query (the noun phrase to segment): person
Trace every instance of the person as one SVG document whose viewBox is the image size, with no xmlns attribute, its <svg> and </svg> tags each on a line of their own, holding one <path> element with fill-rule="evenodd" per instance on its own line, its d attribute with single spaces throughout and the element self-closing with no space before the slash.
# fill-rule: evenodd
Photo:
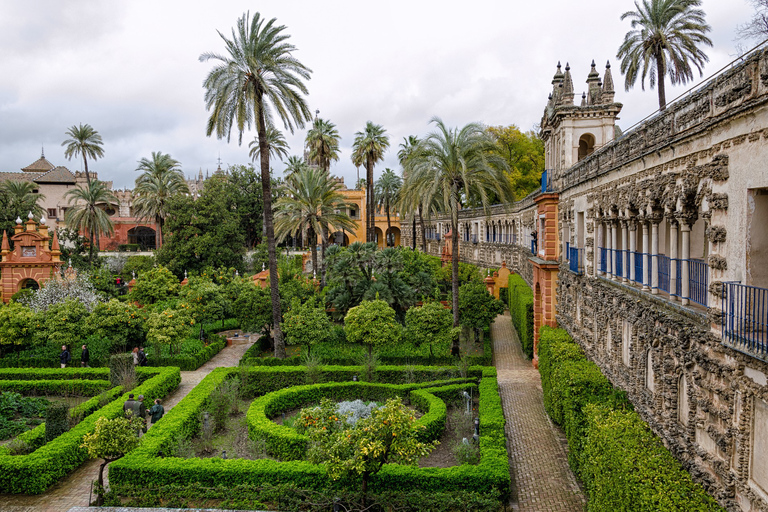
<svg viewBox="0 0 768 512">
<path fill-rule="evenodd" d="M 139 357 L 138 353 L 139 351 L 138 347 L 134 347 L 134 349 L 132 351 L 133 363 L 134 367 L 139 365 Z"/>
<path fill-rule="evenodd" d="M 83 344 L 82 346 L 81 359 L 81 367 L 88 367 L 88 365 L 90 358 L 89 349 L 88 351 L 87 345 Z"/>
<path fill-rule="evenodd" d="M 144 402 L 144 396 L 140 394 L 138 397 L 138 407 L 137 416 L 145 420 L 145 424 L 142 430 L 143 434 L 147 432 L 146 419 L 147 415 L 147 411 L 146 406 Z"/>
<path fill-rule="evenodd" d="M 68 350 L 66 345 L 62 345 L 62 351 L 60 355 L 60 360 L 61 368 L 66 368 L 67 364 L 71 361 L 71 355 L 69 351 Z"/>
<path fill-rule="evenodd" d="M 538 251 L 538 234 L 535 230 L 531 233 L 532 239 L 532 251 L 535 255 Z"/>
<path fill-rule="evenodd" d="M 161 403 L 160 399 L 155 399 L 154 404 L 150 409 L 149 413 L 151 416 L 151 422 L 153 426 L 164 414 L 164 409 Z"/>
<path fill-rule="evenodd" d="M 136 415 L 137 406 L 137 402 L 134 398 L 134 393 L 130 393 L 128 400 L 124 404 L 123 408 L 125 417 L 130 419 Z"/>
<path fill-rule="evenodd" d="M 138 355 L 138 362 L 139 366 L 146 366 L 148 361 L 143 347 L 139 347 L 137 355 Z"/>
</svg>

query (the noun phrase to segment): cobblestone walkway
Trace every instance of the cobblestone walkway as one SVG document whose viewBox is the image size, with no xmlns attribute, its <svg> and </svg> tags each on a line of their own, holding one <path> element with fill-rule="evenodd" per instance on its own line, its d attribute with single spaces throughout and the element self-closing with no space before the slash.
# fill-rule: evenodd
<svg viewBox="0 0 768 512">
<path fill-rule="evenodd" d="M 65 512 L 76 506 L 88 506 L 90 483 L 98 478 L 100 459 L 93 459 L 86 462 L 79 468 L 41 495 L 14 495 L 0 494 L 0 512 Z M 236 366 L 250 344 L 248 336 L 235 339 L 232 345 L 226 347 L 210 360 L 195 371 L 181 371 L 181 382 L 178 388 L 167 397 L 163 402 L 166 413 L 182 400 L 203 378 L 215 368 Z"/>
<path fill-rule="evenodd" d="M 494 346 L 494 355 L 503 407 L 506 419 L 506 432 L 513 484 L 513 509 L 522 512 L 582 512 L 585 507 L 585 499 L 568 465 L 566 455 L 557 431 L 550 421 L 544 409 L 539 373 L 523 355 L 519 340 L 508 313 L 498 316 L 491 329 Z"/>
</svg>

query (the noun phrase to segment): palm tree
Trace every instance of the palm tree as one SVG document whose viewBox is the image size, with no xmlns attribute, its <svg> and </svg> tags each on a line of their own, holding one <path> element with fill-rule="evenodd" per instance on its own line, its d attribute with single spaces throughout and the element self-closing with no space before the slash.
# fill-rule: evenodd
<svg viewBox="0 0 768 512">
<path fill-rule="evenodd" d="M 181 164 L 169 155 L 161 152 L 152 152 L 151 159 L 143 158 L 138 162 L 137 171 L 143 171 L 136 181 L 133 204 L 136 216 L 141 219 L 150 219 L 157 224 L 156 236 L 156 248 L 161 248 L 163 240 L 163 226 L 168 214 L 167 207 L 170 198 L 179 194 L 189 194 L 189 189 L 181 169 Z"/>
<path fill-rule="evenodd" d="M 205 53 L 200 56 L 201 61 L 219 61 L 204 80 L 206 108 L 212 111 L 207 124 L 207 136 L 215 131 L 217 137 L 230 139 L 233 123 L 239 132 L 239 144 L 245 130 L 255 123 L 259 139 L 259 150 L 264 207 L 264 221 L 268 248 L 273 325 L 276 357 L 285 358 L 285 346 L 280 326 L 281 314 L 271 194 L 271 182 L 266 121 L 274 110 L 292 134 L 295 126 L 301 127 L 312 117 L 304 97 L 308 91 L 303 81 L 310 78 L 311 71 L 294 57 L 295 47 L 286 42 L 290 35 L 284 34 L 285 26 L 276 25 L 276 19 L 266 20 L 257 12 L 251 20 L 249 13 L 245 13 L 237 21 L 230 40 L 218 32 L 225 43 L 227 54 Z"/>
<path fill-rule="evenodd" d="M 65 157 L 71 160 L 73 156 L 77 156 L 82 155 L 84 163 L 84 168 L 87 184 L 91 183 L 86 156 L 94 160 L 104 157 L 103 144 L 101 136 L 93 127 L 88 124 L 83 125 L 82 123 L 77 126 L 73 126 L 64 134 L 71 137 L 60 144 L 66 146 L 65 153 Z"/>
<path fill-rule="evenodd" d="M 707 56 L 699 47 L 703 45 L 712 46 L 712 41 L 705 35 L 711 28 L 706 24 L 704 10 L 698 9 L 702 0 L 642 0 L 642 4 L 635 1 L 636 11 L 625 12 L 620 19 L 630 18 L 632 30 L 625 35 L 624 41 L 618 50 L 617 57 L 621 59 L 621 71 L 625 76 L 625 91 L 634 86 L 639 74 L 641 78 L 641 86 L 644 91 L 645 76 L 649 76 L 649 84 L 652 89 L 658 83 L 659 110 L 666 110 L 665 82 L 665 76 L 669 75 L 671 84 L 685 84 L 694 78 L 691 63 L 703 76 L 702 67 L 709 60 Z"/>
<path fill-rule="evenodd" d="M 27 181 L 22 181 L 8 180 L 0 183 L 0 194 L 4 195 L 6 200 L 4 203 L 10 218 L 23 217 L 29 212 L 40 217 L 44 212 L 39 203 L 45 196 L 35 191 L 38 187 L 35 183 Z"/>
<path fill-rule="evenodd" d="M 451 214 L 452 250 L 452 298 L 454 327 L 459 327 L 458 294 L 458 263 L 459 259 L 458 216 L 462 197 L 473 196 L 480 199 L 483 206 L 487 211 L 490 194 L 494 194 L 503 201 L 512 196 L 511 185 L 504 173 L 507 169 L 506 162 L 494 152 L 494 142 L 481 124 L 471 123 L 460 129 L 448 129 L 440 119 L 435 117 L 430 121 L 437 126 L 437 130 L 431 133 L 419 145 L 412 157 L 412 173 L 411 185 L 424 194 L 426 205 L 438 201 Z M 460 341 L 455 337 L 452 352 L 458 354 Z"/>
<path fill-rule="evenodd" d="M 366 169 L 367 231 L 366 242 L 376 242 L 375 225 L 375 212 L 373 168 L 378 161 L 383 160 L 384 153 L 389 147 L 389 139 L 384 128 L 368 121 L 363 131 L 356 132 L 353 147 L 352 161 L 355 166 L 364 165 Z"/>
<path fill-rule="evenodd" d="M 284 171 L 284 173 L 287 179 L 298 172 L 305 170 L 310 167 L 306 163 L 302 157 L 294 155 L 288 157 Z"/>
<path fill-rule="evenodd" d="M 309 150 L 309 159 L 316 164 L 327 173 L 329 170 L 331 161 L 339 161 L 339 147 L 340 137 L 335 124 L 329 121 L 320 118 L 316 118 L 311 129 L 307 133 L 305 141 L 306 146 Z"/>
<path fill-rule="evenodd" d="M 267 143 L 271 157 L 279 158 L 281 161 L 288 156 L 289 147 L 283 134 L 272 125 L 268 123 L 266 133 Z M 260 158 L 259 139 L 257 135 L 249 144 L 250 149 L 249 154 L 250 157 L 253 162 Z"/>
<path fill-rule="evenodd" d="M 426 253 L 426 240 L 421 201 L 421 197 L 417 195 L 413 195 L 401 193 L 398 208 L 402 216 L 407 213 L 413 216 L 412 235 L 412 247 L 415 251 L 416 245 L 416 215 L 418 215 L 422 232 L 422 251 Z M 409 175 L 410 163 L 409 159 L 420 142 L 418 138 L 412 134 L 407 137 L 403 137 L 403 141 L 399 146 L 400 148 L 397 154 L 399 162 L 403 170 L 403 175 L 406 181 Z M 403 193 L 407 191 L 407 187 L 404 187 Z"/>
<path fill-rule="evenodd" d="M 75 204 L 65 211 L 65 221 L 67 226 L 88 234 L 90 242 L 89 247 L 89 264 L 93 266 L 94 249 L 96 245 L 96 238 L 103 234 L 111 235 L 114 231 L 113 222 L 107 213 L 97 205 L 104 204 L 110 205 L 119 203 L 117 199 L 102 181 L 95 179 L 83 187 L 79 185 L 65 194 L 70 205 Z"/>
<path fill-rule="evenodd" d="M 346 203 L 343 195 L 339 191 L 342 185 L 333 179 L 322 169 L 306 168 L 286 179 L 285 194 L 276 201 L 275 212 L 275 230 L 278 240 L 282 241 L 289 235 L 296 235 L 306 231 L 311 248 L 313 269 L 317 269 L 317 235 L 321 236 L 323 247 L 327 244 L 327 233 L 343 229 L 353 231 L 357 224 L 349 218 L 346 212 L 350 205 Z M 321 280 L 325 282 L 325 254 L 322 258 Z"/>
<path fill-rule="evenodd" d="M 391 208 L 397 203 L 400 190 L 402 186 L 402 178 L 389 168 L 385 168 L 385 170 L 375 185 L 377 202 L 377 207 L 383 207 L 386 213 L 387 219 L 387 231 L 385 235 L 385 241 L 387 246 L 389 246 L 389 235 L 391 231 L 391 223 L 390 216 Z M 392 244 L 394 246 L 394 239 Z"/>
</svg>

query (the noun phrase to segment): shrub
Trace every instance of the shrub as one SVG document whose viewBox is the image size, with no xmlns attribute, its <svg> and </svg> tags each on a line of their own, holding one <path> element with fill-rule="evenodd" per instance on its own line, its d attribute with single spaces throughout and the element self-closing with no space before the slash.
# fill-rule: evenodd
<svg viewBox="0 0 768 512">
<path fill-rule="evenodd" d="M 113 386 L 122 386 L 125 392 L 131 391 L 136 385 L 136 372 L 132 356 L 129 352 L 128 354 L 117 354 L 110 357 L 109 362 L 109 380 Z"/>
<path fill-rule="evenodd" d="M 384 300 L 374 300 L 372 301 L 363 301 L 360 305 L 350 309 L 345 318 L 345 331 L 348 342 L 353 343 L 362 343 L 368 346 L 368 351 L 370 355 L 373 348 L 397 343 L 401 336 L 401 327 L 395 318 L 395 311 Z"/>
<path fill-rule="evenodd" d="M 329 340 L 331 333 L 331 323 L 320 300 L 312 299 L 302 304 L 298 298 L 294 298 L 289 309 L 284 315 L 281 326 L 288 345 L 303 345 L 306 349 L 306 355 L 311 354 L 311 346 Z"/>
<path fill-rule="evenodd" d="M 146 306 L 178 296 L 180 289 L 180 282 L 168 269 L 162 266 L 160 266 L 144 271 L 141 275 L 137 276 L 135 285 L 130 292 L 130 300 Z"/>
<path fill-rule="evenodd" d="M 504 307 L 502 302 L 494 298 L 493 295 L 489 294 L 485 286 L 482 282 L 473 281 L 462 285 L 459 289 L 459 318 L 462 326 L 472 329 L 475 333 L 475 341 L 477 341 L 477 332 L 490 326 L 496 318 L 496 317 L 504 312 Z"/>
<path fill-rule="evenodd" d="M 533 312 L 533 293 L 531 289 L 519 274 L 511 274 L 508 279 L 509 307 L 512 322 L 519 336 L 523 351 L 529 358 L 533 358 L 534 341 Z"/>
<path fill-rule="evenodd" d="M 60 402 L 51 402 L 46 410 L 45 433 L 45 441 L 49 442 L 68 430 L 69 426 L 69 407 L 66 403 Z"/>
</svg>

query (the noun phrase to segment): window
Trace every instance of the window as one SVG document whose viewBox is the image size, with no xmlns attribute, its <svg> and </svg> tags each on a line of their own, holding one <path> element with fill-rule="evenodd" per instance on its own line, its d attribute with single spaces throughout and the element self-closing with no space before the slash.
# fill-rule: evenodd
<svg viewBox="0 0 768 512">
<path fill-rule="evenodd" d="M 351 209 L 350 212 L 350 218 L 356 218 L 357 216 L 357 210 L 355 209 Z"/>
<path fill-rule="evenodd" d="M 49 218 L 57 218 L 57 212 L 56 208 L 48 208 L 47 210 L 47 214 Z"/>
<path fill-rule="evenodd" d="M 595 142 L 595 138 L 592 134 L 586 133 L 580 137 L 579 142 L 578 156 L 578 160 L 581 160 L 590 154 L 594 151 Z"/>
</svg>

